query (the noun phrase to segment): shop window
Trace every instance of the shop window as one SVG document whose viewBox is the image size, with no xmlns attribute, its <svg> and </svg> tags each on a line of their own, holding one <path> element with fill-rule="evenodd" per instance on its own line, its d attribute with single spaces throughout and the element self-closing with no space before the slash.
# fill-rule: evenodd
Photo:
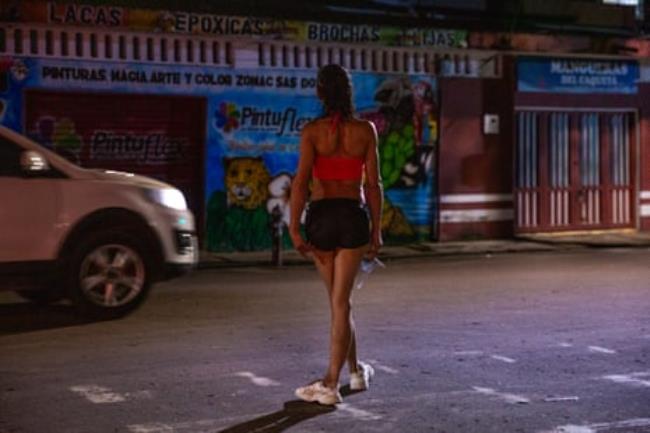
<svg viewBox="0 0 650 433">
<path fill-rule="evenodd" d="M 173 46 L 174 54 L 174 62 L 181 62 L 181 44 L 179 40 L 175 38 Z"/>
<path fill-rule="evenodd" d="M 76 33 L 75 36 L 75 55 L 78 57 L 83 57 L 84 54 L 83 37 L 82 33 Z"/>
<path fill-rule="evenodd" d="M 295 67 L 301 67 L 301 63 L 300 50 L 298 46 L 295 46 L 293 50 L 294 66 Z"/>
<path fill-rule="evenodd" d="M 187 40 L 186 43 L 186 52 L 187 62 L 192 63 L 194 62 L 194 45 L 192 40 Z"/>
<path fill-rule="evenodd" d="M 420 57 L 419 53 L 413 53 L 413 68 L 415 72 L 420 72 Z"/>
<path fill-rule="evenodd" d="M 334 63 L 334 52 L 333 48 L 328 48 L 327 57 L 327 64 L 331 64 Z"/>
<path fill-rule="evenodd" d="M 6 50 L 6 32 L 4 28 L 0 28 L 0 52 L 5 52 Z"/>
<path fill-rule="evenodd" d="M 14 53 L 18 54 L 22 54 L 23 52 L 23 33 L 21 29 L 15 29 L 14 32 Z"/>
<path fill-rule="evenodd" d="M 207 62 L 206 49 L 206 42 L 202 40 L 199 43 L 199 53 L 200 59 L 199 59 L 201 63 L 205 63 Z"/>
<path fill-rule="evenodd" d="M 126 43 L 126 39 L 125 36 L 119 36 L 118 42 L 119 48 L 119 58 L 122 59 L 126 59 L 127 55 Z"/>
<path fill-rule="evenodd" d="M 213 42 L 212 47 L 212 61 L 214 64 L 218 64 L 222 63 L 221 58 L 221 44 L 218 42 Z"/>
<path fill-rule="evenodd" d="M 97 37 L 94 33 L 90 35 L 90 51 L 91 57 L 95 58 L 98 56 Z"/>
<path fill-rule="evenodd" d="M 429 54 L 425 53 L 423 56 L 423 66 L 424 72 L 429 73 L 431 69 L 430 68 L 430 64 L 431 60 Z"/>
<path fill-rule="evenodd" d="M 362 49 L 360 53 L 360 65 L 362 70 L 367 70 L 367 51 L 364 49 Z"/>
<path fill-rule="evenodd" d="M 112 38 L 110 35 L 106 35 L 104 39 L 104 46 L 105 56 L 107 59 L 111 59 L 113 57 L 113 53 Z"/>
<path fill-rule="evenodd" d="M 287 46 L 283 45 L 282 48 L 282 65 L 283 67 L 287 67 L 289 66 L 288 55 L 288 50 Z"/>
<path fill-rule="evenodd" d="M 382 61 L 381 70 L 384 71 L 389 71 L 389 53 L 386 51 L 382 51 Z"/>
<path fill-rule="evenodd" d="M 231 65 L 234 63 L 232 55 L 232 45 L 230 42 L 226 42 L 225 47 L 225 58 L 226 64 Z"/>
<path fill-rule="evenodd" d="M 371 70 L 373 71 L 377 71 L 378 69 L 378 55 L 376 51 L 372 49 L 371 54 Z"/>
<path fill-rule="evenodd" d="M 155 55 L 154 42 L 153 38 L 148 37 L 146 41 L 147 55 L 147 60 L 150 61 L 154 61 L 155 59 Z"/>
<path fill-rule="evenodd" d="M 272 44 L 270 47 L 270 60 L 271 64 L 270 66 L 274 67 L 277 65 L 276 54 L 276 49 L 275 45 Z"/>
<path fill-rule="evenodd" d="M 305 47 L 305 67 L 308 68 L 312 68 L 312 52 L 310 47 Z"/>
<path fill-rule="evenodd" d="M 265 65 L 265 61 L 264 54 L 265 54 L 264 45 L 261 43 L 259 43 L 258 46 L 258 65 L 263 66 Z"/>
<path fill-rule="evenodd" d="M 68 44 L 69 42 L 68 37 L 68 33 L 66 32 L 61 32 L 60 37 L 60 51 L 62 56 L 66 56 L 66 58 L 69 54 L 69 48 Z"/>
<path fill-rule="evenodd" d="M 395 50 L 392 54 L 392 71 L 396 72 L 400 70 L 399 59 L 399 53 L 396 51 Z"/>
<path fill-rule="evenodd" d="M 160 60 L 164 62 L 168 62 L 168 46 L 167 39 L 165 38 L 161 38 L 160 41 Z"/>
<path fill-rule="evenodd" d="M 357 67 L 357 61 L 356 57 L 357 53 L 355 49 L 350 49 L 349 52 L 349 68 L 352 69 L 356 69 Z"/>
<path fill-rule="evenodd" d="M 132 55 L 134 60 L 140 60 L 141 56 L 140 47 L 140 39 L 137 37 L 133 37 L 132 42 Z"/>
<path fill-rule="evenodd" d="M 45 32 L 45 51 L 47 55 L 53 55 L 54 53 L 54 40 L 53 33 L 50 29 Z"/>
<path fill-rule="evenodd" d="M 31 30 L 30 33 L 30 50 L 31 54 L 38 54 L 38 34 L 36 30 Z"/>
<path fill-rule="evenodd" d="M 404 51 L 402 61 L 403 70 L 405 71 L 409 71 L 413 68 L 410 67 L 410 60 L 411 56 L 410 53 Z"/>
<path fill-rule="evenodd" d="M 317 67 L 319 68 L 322 67 L 323 63 L 323 56 L 322 49 L 321 47 L 317 47 L 316 54 Z"/>
</svg>

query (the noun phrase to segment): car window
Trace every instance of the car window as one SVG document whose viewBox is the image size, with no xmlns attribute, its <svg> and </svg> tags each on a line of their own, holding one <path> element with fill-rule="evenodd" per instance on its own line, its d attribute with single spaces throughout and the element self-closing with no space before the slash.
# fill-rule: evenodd
<svg viewBox="0 0 650 433">
<path fill-rule="evenodd" d="M 20 156 L 23 149 L 14 143 L 5 139 L 5 138 L 0 137 L 0 177 L 13 177 L 20 176 L 22 172 L 20 164 Z"/>
</svg>

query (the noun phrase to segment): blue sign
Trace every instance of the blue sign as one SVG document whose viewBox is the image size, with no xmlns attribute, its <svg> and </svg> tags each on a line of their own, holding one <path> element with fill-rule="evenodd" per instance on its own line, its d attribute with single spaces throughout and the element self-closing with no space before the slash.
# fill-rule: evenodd
<svg viewBox="0 0 650 433">
<path fill-rule="evenodd" d="M 518 60 L 517 68 L 518 76 L 518 91 L 523 92 L 578 93 L 582 94 L 601 93 L 636 94 L 638 90 L 637 83 L 639 76 L 639 67 L 637 61 L 615 60 L 561 59 L 523 57 Z"/>
</svg>

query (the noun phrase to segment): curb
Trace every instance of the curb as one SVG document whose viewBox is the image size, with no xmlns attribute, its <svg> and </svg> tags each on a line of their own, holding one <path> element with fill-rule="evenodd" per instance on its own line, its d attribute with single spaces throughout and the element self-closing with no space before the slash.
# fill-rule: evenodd
<svg viewBox="0 0 650 433">
<path fill-rule="evenodd" d="M 502 254 L 548 252 L 560 250 L 575 249 L 571 246 L 553 244 L 556 248 L 551 248 L 545 243 L 539 243 L 542 245 L 522 248 L 523 247 L 509 247 L 468 251 L 464 250 L 446 251 L 435 251 L 435 250 L 393 255 L 387 254 L 380 254 L 379 257 L 383 262 L 390 262 L 410 259 L 440 257 L 453 257 L 474 256 Z M 312 265 L 312 261 L 305 259 L 291 259 L 287 260 L 280 266 L 275 266 L 268 260 L 255 260 L 237 261 L 224 259 L 224 261 L 206 260 L 199 262 L 197 269 L 200 270 L 254 267 L 281 268 L 308 266 Z"/>
</svg>

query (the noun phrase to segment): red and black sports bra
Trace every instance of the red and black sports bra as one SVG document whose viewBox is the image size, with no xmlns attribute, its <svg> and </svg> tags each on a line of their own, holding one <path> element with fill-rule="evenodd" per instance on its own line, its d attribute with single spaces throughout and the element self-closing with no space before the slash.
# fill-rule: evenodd
<svg viewBox="0 0 650 433">
<path fill-rule="evenodd" d="M 363 158 L 340 156 L 330 156 L 316 155 L 314 162 L 312 173 L 313 177 L 322 180 L 362 180 L 364 162 Z M 331 132 L 337 132 L 340 126 L 341 118 L 340 112 L 332 116 Z"/>
</svg>

